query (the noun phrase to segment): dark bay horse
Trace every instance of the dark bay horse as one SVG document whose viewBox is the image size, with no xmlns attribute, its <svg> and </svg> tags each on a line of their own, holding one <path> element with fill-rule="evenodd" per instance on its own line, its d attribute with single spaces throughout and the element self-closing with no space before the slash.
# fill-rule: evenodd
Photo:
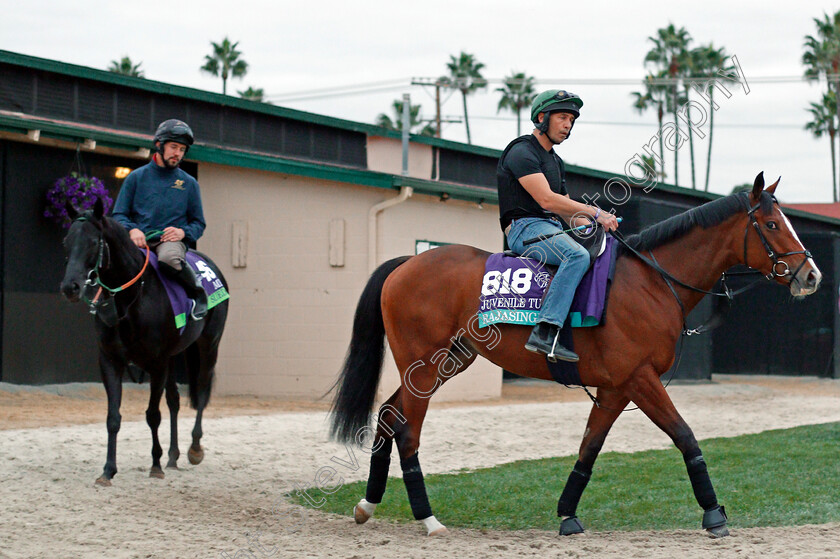
<svg viewBox="0 0 840 559">
<path fill-rule="evenodd" d="M 774 198 L 777 181 L 765 190 L 763 174 L 759 174 L 751 191 L 720 198 L 658 224 L 627 240 L 638 255 L 626 249 L 619 256 L 604 325 L 574 330 L 574 349 L 580 355 L 579 370 L 584 386 L 597 387 L 597 399 L 590 413 L 577 460 L 557 504 L 562 536 L 584 531 L 576 507 L 590 478 L 595 461 L 613 423 L 631 401 L 672 440 L 684 458 L 695 496 L 704 513 L 702 525 L 712 536 L 727 536 L 726 514 L 718 501 L 696 437 L 672 404 L 660 378 L 674 364 L 675 347 L 689 313 L 726 270 L 741 263 L 786 286 L 794 297 L 816 292 L 822 276 Z M 432 514 L 417 453 L 429 399 L 444 382 L 470 365 L 478 354 L 517 375 L 552 380 L 545 357 L 523 349 L 531 327 L 515 325 L 493 325 L 478 329 L 479 295 L 489 253 L 463 245 L 449 245 L 411 257 L 396 258 L 380 266 L 370 278 L 357 307 L 348 356 L 336 384 L 338 388 L 332 407 L 331 433 L 339 442 L 373 443 L 366 497 L 354 508 L 356 522 L 365 523 L 383 497 L 394 439 L 397 445 L 406 488 L 414 517 L 423 521 L 430 536 L 447 530 Z M 401 377 L 401 386 L 381 405 L 375 430 L 368 427 L 383 359 L 385 334 Z M 641 258 L 658 263 L 665 276 Z"/>
<path fill-rule="evenodd" d="M 160 461 L 162 449 L 158 439 L 158 428 L 161 421 L 160 402 L 164 387 L 170 415 L 171 436 L 167 468 L 177 468 L 179 453 L 177 431 L 177 416 L 180 406 L 180 398 L 174 375 L 170 374 L 170 363 L 174 356 L 185 352 L 191 404 L 197 411 L 188 458 L 192 464 L 200 464 L 204 455 L 200 442 L 203 433 L 201 425 L 202 413 L 209 401 L 217 354 L 228 311 L 228 300 L 223 301 L 211 309 L 202 321 L 189 320 L 181 333 L 176 326 L 174 314 L 163 284 L 153 268 L 145 265 L 147 257 L 132 242 L 123 226 L 103 214 L 102 204 L 98 201 L 93 210 L 80 215 L 70 215 L 75 218 L 64 240 L 64 247 L 67 260 L 65 275 L 61 283 L 61 293 L 72 302 L 79 301 L 88 278 L 98 276 L 100 283 L 115 290 L 108 303 L 113 305 L 113 320 L 103 319 L 103 315 L 97 314 L 95 324 L 99 342 L 99 365 L 108 400 L 107 422 L 108 440 L 107 458 L 102 475 L 96 481 L 97 485 L 109 486 L 116 472 L 116 443 L 121 420 L 122 375 L 131 361 L 150 375 L 150 395 L 146 416 L 153 440 L 151 477 L 164 478 Z M 226 288 L 227 284 L 218 268 L 206 256 L 201 255 Z"/>
</svg>

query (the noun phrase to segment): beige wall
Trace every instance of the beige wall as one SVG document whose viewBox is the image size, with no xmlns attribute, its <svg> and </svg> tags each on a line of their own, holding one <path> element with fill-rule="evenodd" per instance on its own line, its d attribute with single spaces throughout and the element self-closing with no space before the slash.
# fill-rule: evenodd
<svg viewBox="0 0 840 559">
<path fill-rule="evenodd" d="M 367 144 L 368 166 L 370 170 L 398 175 L 402 175 L 402 140 L 375 136 L 368 136 Z M 433 151 L 431 146 L 414 143 L 410 143 L 409 148 L 408 175 L 415 178 L 432 179 L 432 157 Z"/>
<path fill-rule="evenodd" d="M 216 261 L 229 282 L 231 296 L 230 315 L 220 350 L 216 389 L 220 393 L 270 395 L 314 400 L 322 396 L 334 382 L 348 346 L 356 303 L 368 277 L 367 254 L 368 208 L 398 193 L 393 191 L 202 163 L 199 175 L 208 227 L 198 246 Z M 416 195 L 399 205 L 387 209 L 378 216 L 378 263 L 403 254 L 413 254 L 417 239 L 472 244 L 488 250 L 499 250 L 501 242 L 496 205 L 479 209 L 476 204 Z M 435 400 L 498 397 L 501 387 L 501 369 L 480 358 L 468 371 L 446 384 Z M 329 266 L 329 222 L 333 219 L 345 220 L 344 267 Z M 235 269 L 232 264 L 232 233 L 235 221 L 248 223 L 247 267 Z M 388 360 L 379 393 L 392 392 L 399 380 L 392 360 Z"/>
</svg>

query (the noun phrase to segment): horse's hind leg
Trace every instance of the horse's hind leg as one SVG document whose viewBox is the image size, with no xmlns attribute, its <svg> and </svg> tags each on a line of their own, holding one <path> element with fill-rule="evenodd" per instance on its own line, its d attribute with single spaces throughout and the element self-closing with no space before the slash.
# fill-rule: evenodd
<svg viewBox="0 0 840 559">
<path fill-rule="evenodd" d="M 579 451 L 579 457 L 568 479 L 558 502 L 557 514 L 561 518 L 560 535 L 569 535 L 581 533 L 585 530 L 576 515 L 577 506 L 591 476 L 594 463 L 613 424 L 628 402 L 628 398 L 616 392 L 599 389 L 597 393 L 598 404 L 592 407 Z"/>
<path fill-rule="evenodd" d="M 164 474 L 160 460 L 163 453 L 158 436 L 158 429 L 161 421 L 160 402 L 168 372 L 166 367 L 161 367 L 156 370 L 152 370 L 148 371 L 150 375 L 150 394 L 148 406 L 146 413 L 146 420 L 152 435 L 152 453 L 153 463 L 150 472 L 150 477 L 164 479 Z"/>
<path fill-rule="evenodd" d="M 702 526 L 713 537 L 723 537 L 729 534 L 726 524 L 727 518 L 723 507 L 719 505 L 709 474 L 698 443 L 691 429 L 677 411 L 657 375 L 652 370 L 643 372 L 628 382 L 628 394 L 644 413 L 649 418 L 670 437 L 683 456 L 696 500 L 704 511 Z"/>
<path fill-rule="evenodd" d="M 180 456 L 178 441 L 178 429 L 177 420 L 180 407 L 180 397 L 174 373 L 174 369 L 172 361 L 170 361 L 169 373 L 167 377 L 165 390 L 167 406 L 170 414 L 170 445 L 168 455 L 168 462 L 166 468 L 171 469 L 178 469 L 177 462 Z"/>
<path fill-rule="evenodd" d="M 194 465 L 200 464 L 204 457 L 204 451 L 200 443 L 203 434 L 202 425 L 203 411 L 209 402 L 216 363 L 218 355 L 218 339 L 207 343 L 201 338 L 187 350 L 187 364 L 190 376 L 190 393 L 193 406 L 196 410 L 196 419 L 192 434 L 192 443 L 188 451 L 189 462 Z"/>
<path fill-rule="evenodd" d="M 377 426 L 371 449 L 371 459 L 365 497 L 354 508 L 354 517 L 357 524 L 363 524 L 372 516 L 377 504 L 381 503 L 386 487 L 390 464 L 393 439 L 396 429 L 406 421 L 402 414 L 394 405 L 399 403 L 400 388 L 380 407 L 377 419 Z"/>
</svg>

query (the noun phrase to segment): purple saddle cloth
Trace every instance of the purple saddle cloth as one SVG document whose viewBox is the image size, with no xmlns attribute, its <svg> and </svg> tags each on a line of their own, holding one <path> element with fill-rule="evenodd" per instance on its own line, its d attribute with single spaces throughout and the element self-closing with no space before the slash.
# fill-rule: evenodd
<svg viewBox="0 0 840 559">
<path fill-rule="evenodd" d="M 495 253 L 488 258 L 482 285 L 479 313 L 479 328 L 498 323 L 532 325 L 536 323 L 543 298 L 553 275 L 538 261 L 532 259 L 508 256 L 503 253 Z M 617 255 L 614 238 L 607 234 L 605 249 L 585 274 L 576 291 L 568 317 L 560 331 L 558 342 L 574 352 L 572 327 L 583 327 L 596 326 L 603 323 L 611 284 L 614 274 Z M 576 363 L 560 361 L 553 363 L 546 361 L 554 380 L 565 385 L 583 385 Z"/>
<path fill-rule="evenodd" d="M 553 276 L 540 262 L 534 259 L 510 256 L 503 253 L 495 253 L 487 259 L 481 292 L 479 312 L 479 327 L 500 323 L 535 325 L 543 298 Z M 583 277 L 576 290 L 566 323 L 574 327 L 587 327 L 601 324 L 605 313 L 610 285 L 614 271 L 617 252 L 614 247 L 615 239 L 607 234 L 605 249 Z"/>
<path fill-rule="evenodd" d="M 208 297 L 208 310 L 225 300 L 229 299 L 229 294 L 220 278 L 200 255 L 192 251 L 187 251 L 186 256 L 187 263 L 191 266 L 201 280 L 203 286 Z M 149 262 L 162 282 L 169 298 L 175 317 L 176 328 L 183 329 L 186 324 L 191 306 L 191 302 L 186 293 L 185 289 L 176 281 L 160 271 L 157 256 L 152 250 L 149 255 Z"/>
</svg>

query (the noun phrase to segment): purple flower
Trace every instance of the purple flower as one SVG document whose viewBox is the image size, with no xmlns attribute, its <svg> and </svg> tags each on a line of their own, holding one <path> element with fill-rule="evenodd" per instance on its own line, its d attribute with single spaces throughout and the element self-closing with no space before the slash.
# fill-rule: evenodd
<svg viewBox="0 0 840 559">
<path fill-rule="evenodd" d="M 65 228 L 69 228 L 71 221 L 65 206 L 69 202 L 77 212 L 82 212 L 93 207 L 97 199 L 102 200 L 104 211 L 107 213 L 113 205 L 113 201 L 101 180 L 95 177 L 79 174 L 71 171 L 70 175 L 57 179 L 52 188 L 47 192 L 46 196 L 48 203 L 44 213 L 44 217 L 51 217 Z"/>
</svg>

